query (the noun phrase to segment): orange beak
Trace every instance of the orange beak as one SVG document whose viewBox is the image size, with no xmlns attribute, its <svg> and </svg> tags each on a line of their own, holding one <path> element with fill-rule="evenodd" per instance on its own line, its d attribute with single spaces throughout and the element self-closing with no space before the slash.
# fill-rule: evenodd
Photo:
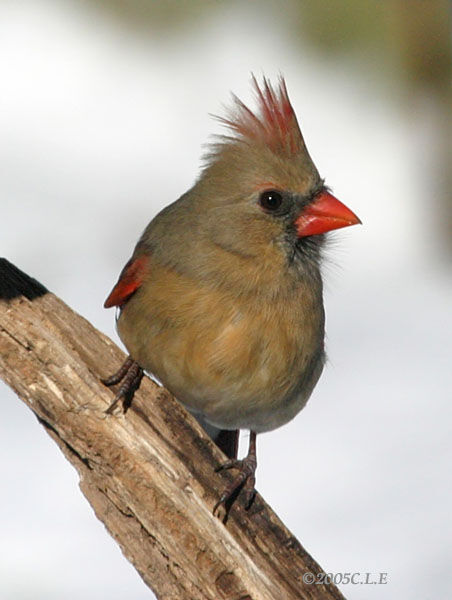
<svg viewBox="0 0 452 600">
<path fill-rule="evenodd" d="M 298 237 L 304 237 L 323 233 L 352 225 L 361 223 L 360 219 L 346 206 L 326 190 L 317 195 L 315 199 L 300 215 L 295 222 Z"/>
</svg>

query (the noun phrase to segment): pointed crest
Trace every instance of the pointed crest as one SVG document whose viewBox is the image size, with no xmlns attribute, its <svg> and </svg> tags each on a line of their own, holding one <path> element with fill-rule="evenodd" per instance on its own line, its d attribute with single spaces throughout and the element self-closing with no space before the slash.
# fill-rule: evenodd
<svg viewBox="0 0 452 600">
<path fill-rule="evenodd" d="M 217 117 L 220 122 L 232 130 L 235 135 L 232 140 L 242 140 L 266 145 L 275 152 L 287 155 L 293 155 L 305 150 L 305 146 L 295 113 L 290 102 L 284 78 L 280 76 L 276 92 L 267 78 L 264 76 L 261 87 L 253 74 L 252 81 L 258 104 L 258 114 L 253 113 L 237 96 L 233 95 L 234 105 L 227 118 Z"/>
</svg>

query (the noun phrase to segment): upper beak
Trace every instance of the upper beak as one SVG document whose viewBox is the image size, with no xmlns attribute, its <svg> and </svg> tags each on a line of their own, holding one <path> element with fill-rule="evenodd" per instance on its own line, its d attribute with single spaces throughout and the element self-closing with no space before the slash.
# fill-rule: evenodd
<svg viewBox="0 0 452 600">
<path fill-rule="evenodd" d="M 336 229 L 352 225 L 361 223 L 360 219 L 346 206 L 331 194 L 326 191 L 322 191 L 317 195 L 312 203 L 305 208 L 295 221 L 298 237 L 302 237 L 320 234 Z"/>
</svg>

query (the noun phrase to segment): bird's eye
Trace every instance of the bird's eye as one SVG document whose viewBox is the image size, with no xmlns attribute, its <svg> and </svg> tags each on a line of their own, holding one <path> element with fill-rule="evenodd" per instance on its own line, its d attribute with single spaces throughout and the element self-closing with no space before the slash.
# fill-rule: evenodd
<svg viewBox="0 0 452 600">
<path fill-rule="evenodd" d="M 282 194 L 280 192 L 273 190 L 267 190 L 262 192 L 259 198 L 259 204 L 267 211 L 272 212 L 277 210 L 281 207 L 283 200 Z"/>
</svg>

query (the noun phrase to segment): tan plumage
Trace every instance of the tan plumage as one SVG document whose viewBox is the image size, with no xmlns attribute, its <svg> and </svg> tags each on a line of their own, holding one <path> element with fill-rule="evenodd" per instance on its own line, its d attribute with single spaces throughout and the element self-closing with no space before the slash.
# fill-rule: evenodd
<svg viewBox="0 0 452 600">
<path fill-rule="evenodd" d="M 291 419 L 302 407 L 320 374 L 323 361 L 323 309 L 319 304 L 320 280 L 302 290 L 290 274 L 279 278 L 277 287 L 266 285 L 270 273 L 253 273 L 247 264 L 245 268 L 249 275 L 242 283 L 240 293 L 232 292 L 227 283 L 216 281 L 214 285 L 202 284 L 187 273 L 180 273 L 149 258 L 149 275 L 135 294 L 125 305 L 118 323 L 119 334 L 131 355 L 143 368 L 153 373 L 190 409 L 202 413 L 208 421 L 219 427 L 231 429 L 244 428 L 262 431 L 273 429 Z M 216 249 L 217 261 L 235 272 L 252 260 Z M 305 384 L 299 389 L 301 380 Z"/>
<path fill-rule="evenodd" d="M 306 403 L 322 371 L 324 359 L 324 318 L 321 278 L 319 268 L 323 232 L 358 222 L 358 218 L 327 191 L 307 151 L 282 79 L 277 93 L 264 78 L 262 90 L 254 80 L 260 111 L 257 117 L 236 98 L 234 114 L 223 120 L 233 135 L 220 138 L 212 147 L 202 174 L 191 190 L 156 216 L 146 228 L 116 286 L 106 302 L 106 306 L 121 305 L 118 331 L 132 358 L 141 367 L 156 375 L 182 403 L 214 425 L 224 429 L 248 429 L 258 432 L 274 429 L 292 419 Z M 253 477 L 249 472 L 242 480 Z"/>
</svg>

